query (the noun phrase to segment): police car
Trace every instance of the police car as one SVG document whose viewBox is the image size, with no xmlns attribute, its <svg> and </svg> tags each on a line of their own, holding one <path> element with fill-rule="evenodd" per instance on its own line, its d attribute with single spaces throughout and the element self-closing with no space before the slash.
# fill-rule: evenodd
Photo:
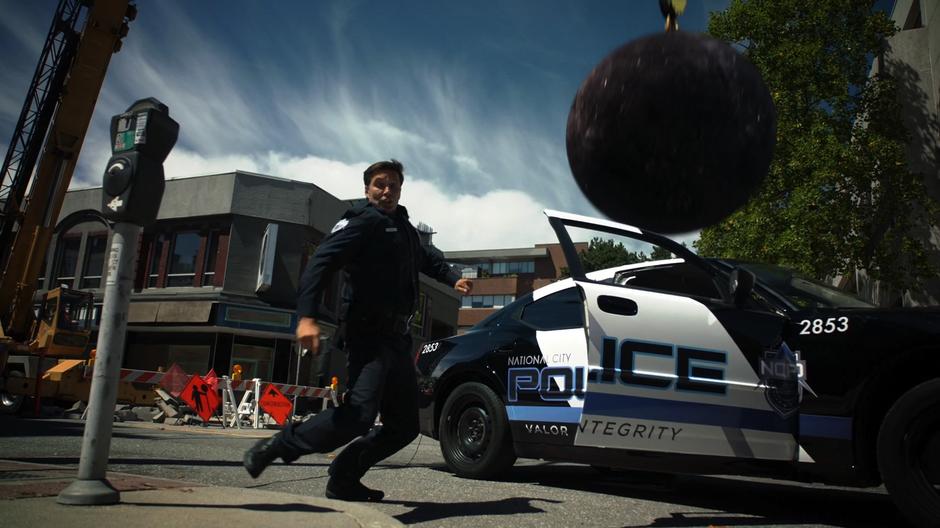
<svg viewBox="0 0 940 528">
<path fill-rule="evenodd" d="M 439 440 L 446 465 L 459 476 L 490 479 L 511 467 L 517 457 L 577 462 L 598 466 L 671 472 L 755 475 L 856 486 L 873 486 L 884 482 L 897 504 L 916 524 L 940 526 L 940 308 L 879 309 L 829 286 L 777 267 L 704 259 L 666 237 L 614 222 L 553 211 L 545 211 L 564 251 L 571 277 L 543 286 L 497 311 L 465 334 L 425 344 L 415 357 L 422 396 L 421 423 L 422 433 Z M 571 240 L 594 239 L 631 251 L 642 247 L 643 260 L 592 271 Z"/>
</svg>

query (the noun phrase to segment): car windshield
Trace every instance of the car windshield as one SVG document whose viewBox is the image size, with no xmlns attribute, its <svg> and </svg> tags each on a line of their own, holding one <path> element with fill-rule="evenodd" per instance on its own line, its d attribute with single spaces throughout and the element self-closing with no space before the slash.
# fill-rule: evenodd
<svg viewBox="0 0 940 528">
<path fill-rule="evenodd" d="M 782 296 L 792 304 L 800 308 L 871 308 L 873 305 L 853 295 L 789 269 L 772 265 L 748 263 L 736 263 L 737 266 L 754 273 L 758 280 Z"/>
</svg>

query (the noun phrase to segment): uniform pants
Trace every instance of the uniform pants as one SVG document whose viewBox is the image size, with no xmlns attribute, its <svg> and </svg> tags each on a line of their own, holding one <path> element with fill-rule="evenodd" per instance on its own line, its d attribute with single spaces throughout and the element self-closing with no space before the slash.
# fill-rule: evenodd
<svg viewBox="0 0 940 528">
<path fill-rule="evenodd" d="M 347 336 L 345 348 L 348 358 L 348 388 L 344 402 L 340 406 L 322 411 L 309 420 L 289 426 L 279 434 L 282 447 L 289 455 L 286 460 L 293 459 L 305 454 L 330 452 L 354 439 L 334 460 L 329 471 L 330 475 L 341 480 L 358 480 L 372 466 L 408 445 L 419 434 L 418 411 L 418 388 L 409 335 L 373 334 Z M 382 426 L 374 426 L 377 413 L 381 413 Z"/>
</svg>

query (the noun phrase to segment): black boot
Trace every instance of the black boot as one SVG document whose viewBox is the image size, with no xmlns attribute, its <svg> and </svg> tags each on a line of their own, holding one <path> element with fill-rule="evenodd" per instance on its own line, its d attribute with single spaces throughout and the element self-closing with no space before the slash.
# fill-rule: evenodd
<svg viewBox="0 0 940 528">
<path fill-rule="evenodd" d="M 269 438 L 260 440 L 253 446 L 245 452 L 243 459 L 243 464 L 245 468 L 252 477 L 256 478 L 272 463 L 279 457 L 283 459 L 285 463 L 289 463 L 296 459 L 296 456 L 292 456 L 282 445 L 279 440 L 277 434 Z"/>
<path fill-rule="evenodd" d="M 381 501 L 385 494 L 380 490 L 370 489 L 357 480 L 350 480 L 344 481 L 331 476 L 327 484 L 325 494 L 327 498 L 348 501 L 371 502 L 376 502 Z"/>
</svg>

